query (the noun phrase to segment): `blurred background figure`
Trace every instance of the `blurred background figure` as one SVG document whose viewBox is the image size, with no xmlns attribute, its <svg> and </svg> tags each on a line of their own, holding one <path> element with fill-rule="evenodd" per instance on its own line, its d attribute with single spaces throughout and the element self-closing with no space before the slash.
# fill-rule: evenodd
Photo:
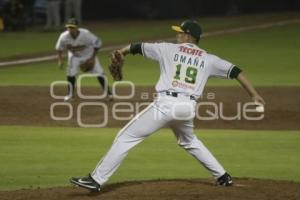
<svg viewBox="0 0 300 200">
<path fill-rule="evenodd" d="M 61 28 L 61 24 L 60 9 L 61 1 L 59 0 L 47 0 L 46 9 L 46 20 L 45 31 L 59 30 Z"/>
<path fill-rule="evenodd" d="M 20 0 L 9 0 L 4 2 L 1 13 L 2 13 L 3 21 L 3 26 L 4 30 L 9 31 L 25 30 L 25 13 L 24 6 L 21 2 Z"/>
<path fill-rule="evenodd" d="M 80 25 L 82 21 L 81 10 L 81 0 L 65 0 L 65 22 L 69 21 L 67 20 L 73 17 L 77 19 L 79 24 Z"/>
<path fill-rule="evenodd" d="M 4 29 L 3 15 L 2 11 L 2 7 L 3 7 L 6 0 L 0 0 L 0 31 L 3 31 Z"/>
<path fill-rule="evenodd" d="M 35 0 L 20 0 L 22 3 L 24 7 L 24 9 L 25 23 L 26 27 L 34 25 L 35 16 L 34 9 Z"/>
</svg>

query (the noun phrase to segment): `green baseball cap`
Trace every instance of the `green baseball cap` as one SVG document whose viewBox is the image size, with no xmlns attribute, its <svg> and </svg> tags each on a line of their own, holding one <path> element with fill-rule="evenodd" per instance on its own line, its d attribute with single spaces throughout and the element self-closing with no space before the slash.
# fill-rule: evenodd
<svg viewBox="0 0 300 200">
<path fill-rule="evenodd" d="M 78 20 L 77 20 L 74 18 L 70 18 L 67 22 L 65 26 L 67 28 L 77 28 L 78 26 Z"/>
<path fill-rule="evenodd" d="M 172 30 L 177 31 L 175 32 L 180 32 L 184 33 L 189 34 L 195 38 L 195 39 L 199 40 L 202 33 L 202 30 L 200 26 L 196 21 L 192 20 L 184 20 L 186 21 L 182 22 L 180 26 L 172 26 Z"/>
</svg>

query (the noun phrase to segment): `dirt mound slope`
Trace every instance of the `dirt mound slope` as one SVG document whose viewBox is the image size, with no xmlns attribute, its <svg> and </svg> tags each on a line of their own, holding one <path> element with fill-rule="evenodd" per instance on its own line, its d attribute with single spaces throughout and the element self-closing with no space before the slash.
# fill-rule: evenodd
<svg viewBox="0 0 300 200">
<path fill-rule="evenodd" d="M 23 190 L 4 192 L 0 192 L 0 199 L 3 200 L 81 200 L 120 200 L 154 200 L 206 200 L 210 199 L 219 200 L 295 200 L 300 199 L 300 182 L 278 181 L 240 178 L 235 180 L 235 185 L 231 187 L 227 187 L 215 186 L 211 180 L 196 179 L 188 180 L 172 180 L 150 181 L 140 181 L 119 183 L 107 185 L 100 193 L 92 193 L 84 189 L 75 187 L 67 187 L 27 190 Z"/>
</svg>

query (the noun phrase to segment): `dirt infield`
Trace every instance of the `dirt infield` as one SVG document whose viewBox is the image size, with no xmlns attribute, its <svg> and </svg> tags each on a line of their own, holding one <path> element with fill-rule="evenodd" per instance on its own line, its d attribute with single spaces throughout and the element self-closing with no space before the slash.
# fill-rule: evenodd
<svg viewBox="0 0 300 200">
<path fill-rule="evenodd" d="M 65 187 L 45 189 L 22 190 L 7 192 L 0 192 L 0 200 L 56 200 L 105 200 L 154 200 L 207 200 L 211 199 L 218 200 L 296 200 L 300 199 L 300 183 L 294 182 L 251 179 L 235 179 L 235 185 L 227 188 L 213 185 L 211 180 L 192 179 L 194 180 L 175 180 L 127 182 L 107 185 L 100 193 L 92 193 L 84 189 L 73 187 Z"/>
<path fill-rule="evenodd" d="M 73 114 L 70 120 L 57 121 L 52 119 L 50 115 L 50 108 L 53 103 L 62 103 L 64 101 L 50 97 L 50 87 L 21 87 L 0 87 L 1 98 L 0 99 L 0 125 L 20 125 L 43 126 L 71 126 L 78 127 L 78 108 L 80 103 L 93 102 L 100 103 L 100 106 L 82 106 L 80 121 L 84 124 L 103 124 L 107 127 L 120 127 L 124 125 L 128 122 L 128 118 L 133 116 L 145 107 L 147 103 L 151 102 L 154 90 L 150 87 L 140 87 L 136 88 L 134 97 L 128 100 L 116 100 L 112 102 L 108 102 L 105 100 L 83 100 L 78 97 L 69 104 L 72 108 Z M 300 130 L 300 105 L 300 87 L 260 87 L 258 89 L 267 102 L 266 109 L 263 120 L 246 120 L 238 107 L 242 108 L 250 99 L 243 89 L 238 87 L 208 87 L 205 92 L 200 102 L 206 104 L 199 107 L 199 112 L 200 120 L 195 120 L 195 128 L 202 128 L 225 129 L 243 129 L 274 130 Z M 68 106 L 55 106 L 53 109 L 53 115 L 57 117 L 67 117 L 69 112 Z M 101 93 L 96 86 L 91 88 L 83 88 L 83 95 L 91 95 Z M 129 88 L 118 88 L 117 93 L 122 96 L 130 93 Z M 56 95 L 62 95 L 66 92 L 65 88 L 60 87 L 53 90 Z M 241 119 L 230 120 L 221 118 L 221 114 L 226 117 L 241 116 Z M 212 114 L 217 112 L 219 119 L 211 120 L 203 119 L 203 117 L 211 118 Z M 114 117 L 111 111 L 114 105 L 119 110 Z M 104 116 L 104 110 L 103 105 L 107 105 L 108 116 Z M 259 117 L 260 113 L 251 113 L 246 116 Z M 127 120 L 117 120 L 116 117 L 127 117 Z M 129 106 L 132 106 L 131 111 L 123 112 L 119 109 L 129 110 Z M 116 105 L 121 103 L 126 105 Z M 107 124 L 104 124 L 105 120 L 107 120 Z M 217 108 L 212 105 L 217 105 Z"/>
<path fill-rule="evenodd" d="M 213 179 L 205 180 L 198 179 L 188 180 L 137 181 L 106 185 L 101 193 L 91 193 L 81 188 L 69 187 L 60 187 L 56 188 L 23 190 L 4 192 L 0 192 L 0 199 L 3 200 L 77 200 L 90 200 L 97 199 L 114 200 L 121 199 L 128 200 L 153 199 L 158 200 L 162 199 L 167 200 L 219 199 L 226 200 L 284 200 L 296 200 L 300 199 L 300 183 L 298 182 L 245 179 L 235 178 L 235 186 L 227 188 L 213 186 Z M 72 106 L 73 115 L 70 120 L 62 121 L 57 121 L 50 118 L 50 108 L 53 103 L 63 103 L 63 100 L 51 98 L 49 87 L 23 87 L 0 87 L 1 98 L 0 99 L 0 125 L 19 125 L 42 126 L 69 126 L 78 127 L 78 108 L 82 103 L 93 102 L 102 105 L 107 105 L 108 113 L 107 122 L 107 127 L 119 127 L 124 125 L 128 120 L 121 121 L 114 119 L 111 111 L 114 106 L 119 103 L 125 103 L 135 106 L 131 113 L 118 113 L 118 117 L 127 117 L 132 115 L 139 110 L 146 106 L 147 102 L 151 102 L 153 98 L 153 88 L 147 87 L 140 87 L 136 88 L 134 97 L 128 100 L 116 100 L 112 102 L 108 102 L 105 100 L 83 100 L 78 97 L 68 105 Z M 300 130 L 300 109 L 299 105 L 300 101 L 300 87 L 262 87 L 258 89 L 267 102 L 264 119 L 257 121 L 250 121 L 242 118 L 241 120 L 195 120 L 195 126 L 199 128 L 241 129 L 282 130 Z M 208 87 L 200 102 L 213 103 L 218 106 L 219 115 L 221 110 L 225 116 L 232 116 L 236 115 L 238 108 L 238 104 L 243 105 L 250 100 L 248 96 L 241 88 L 235 87 Z M 96 106 L 82 107 L 81 121 L 88 124 L 94 124 L 104 121 L 104 110 Z M 53 109 L 54 115 L 58 117 L 67 117 L 69 109 L 65 106 L 58 106 Z M 92 88 L 84 88 L 82 92 L 86 95 L 93 95 L 99 92 L 98 87 Z M 199 113 L 213 112 L 215 107 L 208 105 L 200 106 Z M 54 90 L 54 94 L 63 96 L 66 92 L 65 88 L 59 87 Z M 122 88 L 116 91 L 119 95 L 123 96 L 131 92 L 126 88 Z M 219 108 L 221 104 L 219 103 L 223 103 L 224 110 Z M 258 114 L 251 113 L 252 118 Z M 121 106 L 119 109 L 129 109 Z M 201 116 L 211 116 L 209 115 L 201 114 Z"/>
</svg>

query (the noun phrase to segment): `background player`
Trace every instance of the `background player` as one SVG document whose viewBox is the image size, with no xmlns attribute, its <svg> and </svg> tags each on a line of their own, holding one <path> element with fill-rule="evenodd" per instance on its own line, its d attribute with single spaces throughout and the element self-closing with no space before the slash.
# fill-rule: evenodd
<svg viewBox="0 0 300 200">
<path fill-rule="evenodd" d="M 208 54 L 205 50 L 201 49 L 196 45 L 198 42 L 202 33 L 201 28 L 195 21 L 187 20 L 179 26 L 172 26 L 173 30 L 177 31 L 177 40 L 178 44 L 164 43 L 152 43 L 132 44 L 118 51 L 123 55 L 132 54 L 140 54 L 150 59 L 158 61 L 160 65 L 160 78 L 156 85 L 156 89 L 158 96 L 153 103 L 135 117 L 119 132 L 107 154 L 103 157 L 90 176 L 82 178 L 71 178 L 71 183 L 95 191 L 100 191 L 100 187 L 107 182 L 110 177 L 117 169 L 130 150 L 146 138 L 159 129 L 167 125 L 172 129 L 178 141 L 178 144 L 186 150 L 192 155 L 207 169 L 211 172 L 216 181 L 217 185 L 228 186 L 233 184 L 231 176 L 227 173 L 223 167 L 196 136 L 193 132 L 193 119 L 195 115 L 196 101 L 201 95 L 205 85 L 209 77 L 236 78 L 250 95 L 254 101 L 264 104 L 264 100 L 256 91 L 237 66 L 214 55 Z"/>
<path fill-rule="evenodd" d="M 66 48 L 68 51 L 68 61 L 67 76 L 67 80 L 72 87 L 68 86 L 68 95 L 64 99 L 66 102 L 74 97 L 74 91 L 76 79 L 76 76 L 80 70 L 80 66 L 90 66 L 90 69 L 87 69 L 87 72 L 91 73 L 96 75 L 98 80 L 105 92 L 107 92 L 107 97 L 112 101 L 112 95 L 110 90 L 108 86 L 107 79 L 96 55 L 98 51 L 102 44 L 101 40 L 94 35 L 88 29 L 78 28 L 78 20 L 72 18 L 67 21 L 66 26 L 67 30 L 60 35 L 58 40 L 56 44 L 56 49 L 58 53 L 58 64 L 61 69 L 63 66 L 63 52 Z"/>
</svg>

